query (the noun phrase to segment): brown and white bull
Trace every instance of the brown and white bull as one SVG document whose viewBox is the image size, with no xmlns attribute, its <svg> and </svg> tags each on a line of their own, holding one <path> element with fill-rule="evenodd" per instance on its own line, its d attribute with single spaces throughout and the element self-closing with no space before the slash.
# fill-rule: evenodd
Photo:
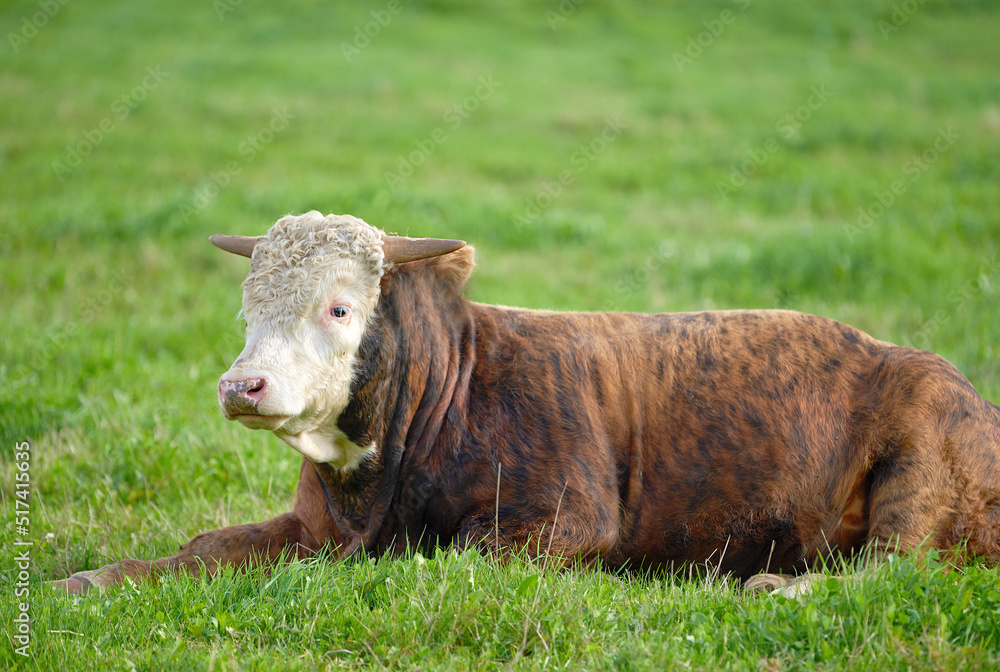
<svg viewBox="0 0 1000 672">
<path fill-rule="evenodd" d="M 73 593 L 167 571 L 195 572 L 289 556 L 307 556 L 329 544 L 337 557 L 445 545 L 550 552 L 561 559 L 599 559 L 607 567 L 672 567 L 706 562 L 743 580 L 764 571 L 798 574 L 829 553 L 965 546 L 965 553 L 1000 561 L 1000 409 L 978 394 L 956 368 L 937 355 L 882 342 L 836 321 L 790 311 L 734 311 L 673 314 L 559 313 L 483 305 L 464 298 L 463 287 L 473 268 L 473 251 L 462 242 L 390 237 L 357 218 L 310 213 L 282 218 L 262 238 L 212 237 L 217 246 L 253 259 L 242 290 L 247 345 L 218 385 L 223 415 L 253 429 L 268 429 L 304 456 L 294 511 L 262 523 L 234 526 L 198 535 L 171 557 L 153 561 L 127 560 L 54 583 Z"/>
</svg>

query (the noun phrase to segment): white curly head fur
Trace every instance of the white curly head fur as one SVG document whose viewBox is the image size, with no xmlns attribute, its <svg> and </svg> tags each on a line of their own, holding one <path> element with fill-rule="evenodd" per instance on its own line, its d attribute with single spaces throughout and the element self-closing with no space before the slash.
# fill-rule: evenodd
<svg viewBox="0 0 1000 672">
<path fill-rule="evenodd" d="M 367 285 L 363 303 L 374 306 L 378 294 L 379 280 L 387 269 L 383 254 L 381 237 L 384 232 L 351 215 L 323 215 L 316 210 L 298 216 L 288 215 L 278 220 L 254 248 L 250 271 L 244 283 L 244 312 L 249 319 L 288 320 L 307 315 L 317 308 L 323 288 L 351 276 Z"/>
</svg>

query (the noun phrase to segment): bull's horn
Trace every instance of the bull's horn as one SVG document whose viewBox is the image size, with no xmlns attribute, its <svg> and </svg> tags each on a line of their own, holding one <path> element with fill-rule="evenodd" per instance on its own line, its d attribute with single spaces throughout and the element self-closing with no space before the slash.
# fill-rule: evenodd
<svg viewBox="0 0 1000 672">
<path fill-rule="evenodd" d="M 412 238 L 382 235 L 384 259 L 388 262 L 402 263 L 442 255 L 460 249 L 466 245 L 465 241 L 428 238 Z"/>
<path fill-rule="evenodd" d="M 264 237 L 221 235 L 212 235 L 209 239 L 212 244 L 221 249 L 232 253 L 247 257 L 251 257 L 255 245 Z"/>
</svg>

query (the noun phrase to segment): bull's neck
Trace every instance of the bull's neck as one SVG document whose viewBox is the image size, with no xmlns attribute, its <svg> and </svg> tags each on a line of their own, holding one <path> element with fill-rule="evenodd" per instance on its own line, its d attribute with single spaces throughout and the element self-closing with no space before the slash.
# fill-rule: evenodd
<svg viewBox="0 0 1000 672">
<path fill-rule="evenodd" d="M 359 446 L 377 445 L 377 453 L 350 471 L 342 471 L 327 465 L 315 465 L 327 495 L 328 506 L 339 527 L 352 530 L 345 540 L 348 553 L 361 546 L 370 551 L 379 551 L 379 541 L 391 505 L 399 490 L 402 474 L 414 461 L 421 462 L 434 445 L 449 410 L 464 414 L 464 399 L 474 359 L 475 330 L 468 302 L 461 295 L 447 300 L 412 277 L 403 276 L 383 294 L 359 350 L 349 403 L 336 422 L 348 439 Z"/>
</svg>

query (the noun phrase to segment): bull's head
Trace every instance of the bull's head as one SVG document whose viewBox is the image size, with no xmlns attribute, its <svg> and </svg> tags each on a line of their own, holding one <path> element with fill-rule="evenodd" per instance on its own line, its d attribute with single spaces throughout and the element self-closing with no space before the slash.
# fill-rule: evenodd
<svg viewBox="0 0 1000 672">
<path fill-rule="evenodd" d="M 286 216 L 275 223 L 264 237 L 212 236 L 211 241 L 221 249 L 252 258 L 250 271 L 243 285 L 243 313 L 247 324 L 244 350 L 220 380 L 217 391 L 224 416 L 253 429 L 268 429 L 313 461 L 350 469 L 377 447 L 353 445 L 337 428 L 336 420 L 349 403 L 355 361 L 368 322 L 379 299 L 381 277 L 394 264 L 446 254 L 465 245 L 463 241 L 393 237 L 351 216 L 326 216 L 314 211 L 298 216 Z"/>
</svg>

